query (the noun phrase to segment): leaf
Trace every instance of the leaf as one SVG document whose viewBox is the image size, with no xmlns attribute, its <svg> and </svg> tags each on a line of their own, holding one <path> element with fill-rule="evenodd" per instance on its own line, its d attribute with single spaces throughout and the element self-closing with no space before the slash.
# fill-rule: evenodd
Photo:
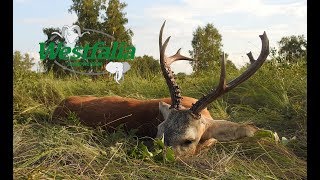
<svg viewBox="0 0 320 180">
<path fill-rule="evenodd" d="M 154 151 L 152 152 L 154 156 L 155 156 L 163 152 L 163 149 L 154 149 Z"/>
<path fill-rule="evenodd" d="M 137 149 L 137 147 L 134 147 L 134 148 L 128 151 L 129 156 L 133 157 L 134 158 L 138 158 Z"/>
<path fill-rule="evenodd" d="M 260 138 L 258 139 L 263 138 L 270 138 L 274 140 L 275 140 L 275 137 L 273 132 L 269 130 L 258 130 L 254 135 L 255 138 Z"/>
<path fill-rule="evenodd" d="M 164 149 L 165 145 L 164 147 L 164 136 L 163 134 L 161 139 L 157 138 L 154 140 L 154 143 L 155 149 Z"/>
<path fill-rule="evenodd" d="M 281 142 L 281 143 L 285 145 L 288 144 L 289 141 L 286 137 L 282 137 Z"/>
<path fill-rule="evenodd" d="M 166 147 L 164 144 L 164 137 L 163 135 L 161 139 L 157 138 L 155 139 L 153 143 L 154 145 L 154 149 L 151 153 L 148 149 L 147 146 L 144 145 L 143 142 L 140 143 L 136 146 L 128 153 L 131 157 L 141 159 L 152 159 L 157 162 L 171 163 L 175 161 L 175 158 L 173 149 L 170 147 Z"/>
<path fill-rule="evenodd" d="M 166 156 L 166 161 L 169 162 L 174 162 L 175 161 L 174 152 L 171 147 L 168 147 L 166 150 L 166 154 L 165 158 Z"/>
<path fill-rule="evenodd" d="M 139 150 L 140 150 L 142 155 L 142 159 L 146 158 L 147 157 L 151 157 L 154 155 L 148 150 L 147 146 L 144 145 L 143 142 L 139 144 Z"/>
</svg>

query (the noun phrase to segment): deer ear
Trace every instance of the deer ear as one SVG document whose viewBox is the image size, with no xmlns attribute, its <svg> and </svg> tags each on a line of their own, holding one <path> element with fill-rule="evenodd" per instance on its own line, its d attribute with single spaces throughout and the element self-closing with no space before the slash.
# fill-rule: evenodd
<svg viewBox="0 0 320 180">
<path fill-rule="evenodd" d="M 159 102 L 159 109 L 164 118 L 165 121 L 167 119 L 170 112 L 172 111 L 169 109 L 170 105 L 164 102 Z"/>
</svg>

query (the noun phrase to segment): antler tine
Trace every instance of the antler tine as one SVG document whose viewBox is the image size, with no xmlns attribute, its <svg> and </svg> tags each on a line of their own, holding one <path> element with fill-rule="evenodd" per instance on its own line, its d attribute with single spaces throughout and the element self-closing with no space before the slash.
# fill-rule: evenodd
<svg viewBox="0 0 320 180">
<path fill-rule="evenodd" d="M 168 57 L 167 62 L 170 66 L 173 62 L 180 60 L 185 60 L 194 61 L 194 59 L 184 56 L 180 54 L 181 48 L 179 48 L 175 55 L 173 55 L 169 57 Z"/>
<path fill-rule="evenodd" d="M 165 51 L 167 46 L 170 39 L 170 35 L 162 45 L 162 38 L 163 30 L 166 22 L 165 20 L 163 24 L 161 27 L 159 37 L 159 42 L 160 60 L 160 64 L 163 75 L 165 79 L 170 92 L 171 99 L 172 103 L 171 108 L 179 109 L 180 107 L 181 98 L 182 98 L 180 93 L 181 93 L 180 89 L 178 85 L 175 81 L 174 75 L 170 67 L 171 64 L 176 61 L 181 60 L 194 60 L 192 59 L 184 56 L 180 54 L 181 47 L 175 55 L 168 57 L 166 56 Z"/>
<path fill-rule="evenodd" d="M 252 53 L 250 51 L 247 55 L 251 63 L 251 64 L 247 70 L 242 74 L 238 77 L 227 84 L 226 83 L 226 72 L 224 54 L 221 61 L 221 68 L 220 81 L 218 87 L 210 92 L 205 96 L 201 97 L 195 104 L 194 103 L 190 109 L 194 115 L 200 115 L 200 112 L 209 104 L 225 93 L 229 91 L 248 79 L 260 68 L 265 61 L 269 54 L 269 41 L 267 36 L 265 32 L 264 31 L 263 35 L 259 35 L 260 38 L 262 43 L 262 46 L 260 54 L 257 60 L 254 60 Z"/>
<path fill-rule="evenodd" d="M 181 48 L 179 48 L 175 55 L 169 56 L 171 57 L 166 57 L 165 52 L 166 48 L 171 37 L 171 36 L 168 37 L 164 43 L 163 45 L 162 42 L 162 38 L 163 30 L 166 22 L 165 20 L 160 30 L 159 41 L 160 58 L 160 62 L 161 60 L 165 60 L 168 65 L 170 65 L 174 62 L 178 60 L 185 60 L 194 61 L 194 59 L 184 56 L 180 54 Z"/>
<path fill-rule="evenodd" d="M 247 55 L 251 62 L 251 64 L 247 70 L 242 74 L 238 77 L 232 81 L 228 83 L 228 87 L 230 90 L 237 86 L 239 84 L 243 82 L 252 76 L 262 65 L 265 61 L 269 54 L 269 40 L 267 36 L 265 30 L 263 34 L 264 35 L 259 35 L 260 39 L 261 39 L 262 45 L 261 51 L 256 61 L 254 59 L 251 52 L 250 51 Z"/>
</svg>

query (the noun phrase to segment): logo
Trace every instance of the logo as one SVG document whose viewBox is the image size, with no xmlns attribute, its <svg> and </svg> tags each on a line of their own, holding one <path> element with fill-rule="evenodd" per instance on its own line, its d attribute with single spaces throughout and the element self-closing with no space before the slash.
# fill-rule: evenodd
<svg viewBox="0 0 320 180">
<path fill-rule="evenodd" d="M 45 42 L 39 42 L 40 48 L 39 54 L 40 56 L 40 60 L 52 60 L 56 64 L 65 70 L 67 70 L 76 73 L 88 75 L 100 75 L 108 73 L 115 74 L 114 78 L 118 84 L 119 80 L 124 77 L 124 73 L 128 71 L 130 67 L 129 63 L 122 61 L 126 61 L 133 60 L 135 55 L 135 47 L 131 45 L 127 45 L 126 42 L 119 42 L 114 40 L 116 39 L 112 36 L 103 32 L 91 29 L 82 29 L 85 31 L 82 33 L 79 25 L 74 25 L 70 26 L 66 25 L 58 32 L 52 32 L 52 37 Z M 87 36 L 89 37 L 96 33 L 112 40 L 111 44 L 109 46 L 105 43 L 107 42 L 99 41 L 91 46 L 87 44 L 82 47 L 77 44 L 80 38 Z M 73 69 L 76 67 L 82 67 L 86 66 L 93 67 L 96 66 L 101 67 L 108 61 L 109 62 L 105 67 L 106 71 L 100 72 L 93 72 L 92 68 L 89 72 L 85 72 Z M 112 62 L 114 61 L 121 61 L 123 62 Z"/>
<path fill-rule="evenodd" d="M 106 66 L 106 70 L 112 74 L 115 74 L 114 79 L 119 85 L 120 83 L 118 82 L 122 79 L 124 79 L 124 73 L 128 71 L 130 68 L 130 66 L 128 62 L 109 62 Z"/>
</svg>

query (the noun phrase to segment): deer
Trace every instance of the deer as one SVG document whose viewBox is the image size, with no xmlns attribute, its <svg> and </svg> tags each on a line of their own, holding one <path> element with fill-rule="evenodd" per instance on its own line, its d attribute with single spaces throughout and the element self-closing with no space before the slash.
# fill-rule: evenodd
<svg viewBox="0 0 320 180">
<path fill-rule="evenodd" d="M 163 31 L 166 21 L 161 26 L 159 37 L 160 65 L 163 76 L 169 89 L 170 97 L 157 99 L 142 100 L 131 98 L 116 96 L 97 97 L 93 96 L 72 96 L 65 99 L 56 107 L 52 115 L 52 121 L 64 124 L 69 113 L 72 112 L 76 114 L 82 124 L 92 127 L 101 127 L 111 132 L 115 131 L 118 126 L 123 125 L 125 130 L 136 129 L 136 135 L 140 137 L 164 138 L 164 144 L 171 147 L 174 151 L 175 155 L 183 157 L 195 155 L 219 142 L 223 142 L 235 140 L 246 137 L 252 137 L 259 128 L 252 124 L 244 123 L 237 123 L 226 120 L 216 120 L 212 118 L 207 108 L 208 105 L 224 94 L 233 89 L 248 79 L 262 66 L 269 54 L 269 41 L 266 32 L 259 36 L 262 44 L 261 51 L 257 59 L 255 59 L 250 51 L 247 55 L 250 61 L 249 67 L 238 77 L 227 83 L 226 80 L 226 66 L 224 54 L 221 58 L 221 67 L 219 84 L 205 95 L 198 99 L 181 95 L 181 91 L 179 86 L 176 82 L 173 72 L 170 67 L 173 62 L 181 60 L 194 61 L 194 59 L 184 56 L 180 54 L 181 47 L 173 56 L 168 56 L 165 52 L 170 39 L 170 35 L 162 44 L 162 37 Z"/>
</svg>

